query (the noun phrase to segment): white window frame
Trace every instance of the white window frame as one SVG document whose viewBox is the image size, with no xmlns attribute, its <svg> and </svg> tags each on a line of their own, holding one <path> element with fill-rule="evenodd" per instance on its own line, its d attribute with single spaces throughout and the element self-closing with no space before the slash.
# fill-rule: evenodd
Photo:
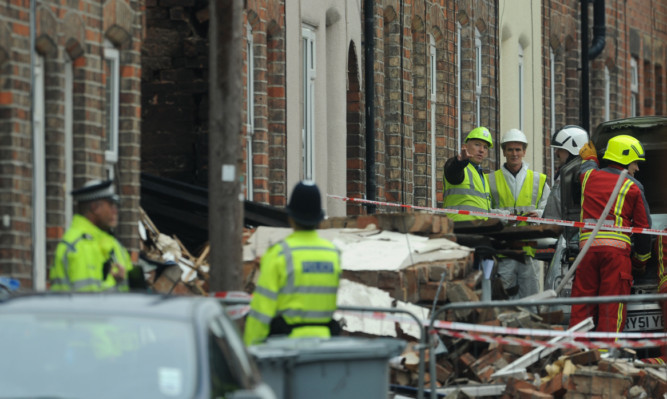
<svg viewBox="0 0 667 399">
<path fill-rule="evenodd" d="M 68 227 L 73 217 L 73 199 L 70 193 L 73 188 L 73 98 L 74 76 L 74 64 L 70 58 L 66 55 L 65 66 L 64 97 L 64 128 L 65 176 L 65 221 Z"/>
<path fill-rule="evenodd" d="M 437 50 L 435 40 L 433 36 L 429 33 L 429 60 L 430 82 L 430 122 L 431 144 L 431 207 L 437 207 L 436 184 L 437 179 L 436 168 L 436 121 L 437 89 Z"/>
<path fill-rule="evenodd" d="M 481 126 L 481 106 L 482 84 L 482 47 L 481 34 L 477 28 L 475 28 L 475 90 L 476 112 L 476 126 Z"/>
<path fill-rule="evenodd" d="M 639 79 L 638 66 L 637 61 L 633 56 L 630 62 L 631 78 L 631 82 L 630 86 L 631 92 L 630 117 L 639 116 L 638 109 Z"/>
<path fill-rule="evenodd" d="M 45 95 L 45 69 L 44 58 L 40 55 L 36 55 L 34 65 L 33 112 L 33 227 L 33 289 L 43 291 L 46 287 L 46 167 L 45 158 L 45 126 L 46 122 Z"/>
<path fill-rule="evenodd" d="M 456 89 L 457 93 L 456 100 L 457 122 L 457 138 L 456 142 L 457 148 L 457 154 L 461 152 L 462 129 L 461 104 L 461 40 L 462 27 L 459 22 L 456 22 Z"/>
<path fill-rule="evenodd" d="M 610 78 L 611 80 L 609 68 L 605 65 L 604 72 L 604 120 L 606 121 L 610 120 L 610 91 L 611 83 Z"/>
<path fill-rule="evenodd" d="M 555 55 L 552 48 L 550 46 L 549 50 L 550 68 L 550 99 L 551 107 L 550 105 L 551 135 L 552 138 L 556 131 L 556 111 L 555 103 L 556 99 L 555 88 Z M 551 183 L 553 188 L 555 172 L 554 151 L 553 146 L 550 146 L 551 156 Z"/>
<path fill-rule="evenodd" d="M 253 154 L 254 120 L 254 110 L 255 106 L 254 97 L 255 90 L 254 73 L 254 45 L 252 28 L 249 24 L 247 27 L 247 85 L 246 89 L 247 105 L 246 154 L 247 159 L 246 164 L 246 187 L 247 197 L 251 202 L 254 198 L 253 185 Z"/>
<path fill-rule="evenodd" d="M 107 165 L 108 177 L 113 180 L 114 174 L 114 167 L 118 160 L 119 127 L 120 111 L 120 55 L 119 50 L 114 47 L 109 40 L 105 40 L 104 53 L 104 62 L 108 62 L 109 76 L 106 76 L 107 85 L 104 90 L 111 90 L 110 99 L 111 104 L 107 104 L 106 125 L 105 150 L 105 158 Z"/>
<path fill-rule="evenodd" d="M 525 108 L 524 110 L 525 95 L 524 91 L 525 87 L 524 81 L 525 75 L 524 56 L 524 52 L 523 48 L 521 44 L 519 44 L 518 51 L 518 78 L 517 76 L 518 84 L 518 96 L 519 116 L 519 130 L 524 131 L 524 122 Z"/>
<path fill-rule="evenodd" d="M 302 136 L 302 155 L 303 179 L 315 180 L 315 172 L 315 98 L 316 60 L 316 33 L 313 27 L 305 25 L 302 28 L 302 57 L 303 79 L 302 83 L 303 87 L 302 92 L 303 99 Z"/>
</svg>

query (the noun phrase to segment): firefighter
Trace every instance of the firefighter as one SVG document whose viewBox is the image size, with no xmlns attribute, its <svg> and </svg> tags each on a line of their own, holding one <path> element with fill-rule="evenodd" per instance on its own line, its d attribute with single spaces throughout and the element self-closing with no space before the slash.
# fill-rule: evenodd
<svg viewBox="0 0 667 399">
<path fill-rule="evenodd" d="M 322 337 L 327 338 L 338 333 L 339 326 L 332 318 L 337 302 L 337 293 L 341 272 L 340 253 L 334 244 L 318 236 L 315 228 L 324 216 L 319 188 L 311 181 L 301 181 L 293 189 L 287 209 L 289 221 L 294 232 L 285 239 L 269 249 L 262 258 L 260 264 L 260 275 L 250 305 L 251 309 L 245 324 L 244 339 L 246 345 L 258 344 L 271 335 L 285 335 L 291 338 L 306 337 Z"/>
<path fill-rule="evenodd" d="M 579 153 L 579 150 L 589 141 L 588 134 L 583 128 L 573 125 L 566 125 L 554 135 L 551 142 L 551 146 L 555 149 L 554 154 L 558 161 L 558 168 L 555 175 L 555 179 L 553 187 L 549 196 L 543 212 L 543 217 L 554 219 L 562 219 L 561 211 L 560 190 L 560 171 L 563 166 L 574 160 Z"/>
<path fill-rule="evenodd" d="M 443 208 L 486 212 L 490 211 L 490 195 L 488 182 L 482 170 L 481 164 L 488 157 L 489 151 L 493 146 L 491 134 L 486 127 L 478 127 L 469 132 L 461 149 L 461 153 L 447 160 L 444 167 L 443 185 L 444 189 L 443 198 Z M 473 220 L 478 219 L 486 220 L 486 217 L 472 215 L 450 214 L 450 218 L 455 221 Z"/>
<path fill-rule="evenodd" d="M 600 217 L 610 197 L 622 170 L 627 168 L 628 174 L 616 198 L 612 198 L 612 205 L 604 223 L 621 227 L 651 228 L 651 221 L 643 187 L 634 177 L 634 173 L 639 170 L 638 162 L 646 160 L 642 144 L 636 139 L 627 135 L 619 135 L 610 139 L 603 157 L 608 162 L 604 168 L 598 169 L 597 153 L 591 141 L 583 146 L 580 152 L 583 161 L 580 172 L 580 178 L 582 182 L 581 221 L 595 224 Z M 571 293 L 571 297 L 596 296 L 613 296 L 630 295 L 634 269 L 639 270 L 643 269 L 651 255 L 651 237 L 647 235 L 635 235 L 633 250 L 630 233 L 601 229 L 576 270 Z M 572 306 L 570 322 L 570 328 L 590 316 L 594 318 L 596 325 L 596 331 L 609 332 L 622 332 L 626 321 L 626 308 L 622 302 L 596 305 L 577 304 Z M 583 247 L 592 234 L 590 229 L 582 228 L 580 232 L 580 247 Z"/>
<path fill-rule="evenodd" d="M 546 175 L 529 169 L 527 163 L 523 161 L 528 143 L 525 134 L 517 129 L 509 129 L 501 139 L 501 147 L 506 160 L 499 170 L 487 175 L 489 184 L 493 209 L 507 210 L 510 214 L 533 217 L 540 217 L 545 206 L 550 190 L 546 182 Z M 523 262 L 505 257 L 500 258 L 498 266 L 498 274 L 503 284 L 503 288 L 511 299 L 517 299 L 539 293 L 539 266 L 534 259 L 536 252 L 534 247 L 525 244 L 523 248 L 525 254 Z M 526 221 L 519 223 L 526 226 Z"/>
<path fill-rule="evenodd" d="M 128 291 L 127 275 L 133 267 L 128 251 L 110 233 L 117 226 L 119 196 L 115 193 L 112 181 L 91 180 L 81 188 L 70 192 L 77 203 L 78 212 L 74 215 L 70 226 L 56 248 L 54 263 L 49 274 L 51 291 L 82 291 L 89 292 L 112 291 Z"/>
</svg>

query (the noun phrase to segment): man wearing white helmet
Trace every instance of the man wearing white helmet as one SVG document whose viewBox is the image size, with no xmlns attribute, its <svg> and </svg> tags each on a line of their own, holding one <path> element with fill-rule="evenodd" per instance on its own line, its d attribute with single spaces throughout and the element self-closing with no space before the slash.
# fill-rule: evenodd
<svg viewBox="0 0 667 399">
<path fill-rule="evenodd" d="M 523 161 L 528 143 L 525 134 L 517 129 L 510 129 L 502 136 L 501 145 L 506 161 L 500 169 L 488 175 L 489 184 L 493 208 L 508 211 L 512 214 L 533 217 L 540 217 L 545 206 L 550 190 L 546 182 L 546 175 L 528 169 L 528 164 Z M 508 258 L 501 257 L 498 268 L 498 273 L 505 289 L 510 298 L 515 299 L 521 298 L 538 293 L 539 289 L 538 267 L 534 259 L 536 252 L 533 247 L 527 245 L 523 247 L 525 253 L 524 262 Z M 519 224 L 527 224 L 525 221 Z"/>
<path fill-rule="evenodd" d="M 555 133 L 551 141 L 551 146 L 555 149 L 554 154 L 558 161 L 558 168 L 556 172 L 554 185 L 543 212 L 543 217 L 554 219 L 562 219 L 561 211 L 560 190 L 560 171 L 564 165 L 566 165 L 577 157 L 581 148 L 589 141 L 587 132 L 583 128 L 573 125 L 567 125 Z"/>
</svg>

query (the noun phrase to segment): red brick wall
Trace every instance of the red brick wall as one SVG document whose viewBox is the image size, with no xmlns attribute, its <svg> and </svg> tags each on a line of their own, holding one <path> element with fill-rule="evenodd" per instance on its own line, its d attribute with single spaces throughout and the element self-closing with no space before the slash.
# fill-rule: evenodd
<svg viewBox="0 0 667 399">
<path fill-rule="evenodd" d="M 0 215 L 7 218 L 11 224 L 0 229 L 0 275 L 10 275 L 21 279 L 27 289 L 32 286 L 32 259 L 33 229 L 47 229 L 47 261 L 51 265 L 53 251 L 65 229 L 65 201 L 68 189 L 65 185 L 64 79 L 66 59 L 72 57 L 74 67 L 73 112 L 74 186 L 81 186 L 86 180 L 104 177 L 104 152 L 102 148 L 106 114 L 102 53 L 103 40 L 110 38 L 120 52 L 121 82 L 120 137 L 118 171 L 121 195 L 120 224 L 117 233 L 125 245 L 136 254 L 138 248 L 136 228 L 139 199 L 139 129 L 140 107 L 139 96 L 140 56 L 144 0 L 107 0 L 104 5 L 98 0 L 70 0 L 66 5 L 56 0 L 39 1 L 36 16 L 36 50 L 45 60 L 45 98 L 46 226 L 33 226 L 32 153 L 30 43 L 30 1 L 0 3 L 0 90 L 0 152 Z"/>
</svg>

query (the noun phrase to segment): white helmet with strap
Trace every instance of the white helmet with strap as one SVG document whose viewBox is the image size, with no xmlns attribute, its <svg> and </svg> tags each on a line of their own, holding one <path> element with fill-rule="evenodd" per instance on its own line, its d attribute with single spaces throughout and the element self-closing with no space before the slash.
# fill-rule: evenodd
<svg viewBox="0 0 667 399">
<path fill-rule="evenodd" d="M 553 148 L 561 148 L 566 150 L 571 154 L 575 156 L 579 154 L 581 147 L 589 141 L 588 134 L 583 128 L 575 125 L 566 125 L 553 136 L 551 144 Z"/>
</svg>

